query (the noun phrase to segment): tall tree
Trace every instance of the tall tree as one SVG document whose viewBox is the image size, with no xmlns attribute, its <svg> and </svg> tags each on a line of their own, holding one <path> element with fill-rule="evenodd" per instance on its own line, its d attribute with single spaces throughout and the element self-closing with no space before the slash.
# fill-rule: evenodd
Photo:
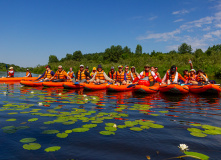
<svg viewBox="0 0 221 160">
<path fill-rule="evenodd" d="M 185 43 L 181 44 L 178 48 L 178 52 L 181 54 L 190 53 L 192 53 L 192 50 L 191 45 L 189 45 Z"/>
<path fill-rule="evenodd" d="M 135 55 L 139 56 L 142 55 L 142 46 L 138 44 L 136 48 Z"/>
<path fill-rule="evenodd" d="M 68 60 L 72 60 L 73 59 L 73 55 L 72 54 L 68 54 L 67 52 L 65 59 Z"/>
<path fill-rule="evenodd" d="M 83 57 L 82 53 L 79 49 L 79 51 L 75 51 L 73 54 L 73 60 L 80 61 L 81 61 L 81 60 Z"/>
<path fill-rule="evenodd" d="M 59 62 L 58 58 L 56 58 L 58 57 L 54 55 L 50 55 L 49 58 L 49 62 L 47 63 Z"/>
</svg>

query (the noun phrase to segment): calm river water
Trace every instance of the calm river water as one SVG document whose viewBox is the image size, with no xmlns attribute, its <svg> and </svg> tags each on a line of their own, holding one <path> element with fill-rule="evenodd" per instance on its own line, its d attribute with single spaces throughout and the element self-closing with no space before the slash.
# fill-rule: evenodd
<svg viewBox="0 0 221 160">
<path fill-rule="evenodd" d="M 181 144 L 186 144 L 189 148 L 188 152 L 196 152 L 208 156 L 213 160 L 219 160 L 221 156 L 221 103 L 220 95 L 211 95 L 205 96 L 193 94 L 181 95 L 166 95 L 159 92 L 155 94 L 136 94 L 132 92 L 116 93 L 111 93 L 104 91 L 85 92 L 82 90 L 67 90 L 60 88 L 46 88 L 40 87 L 34 88 L 21 86 L 19 83 L 0 83 L 0 143 L 1 147 L 0 154 L 0 159 L 63 159 L 67 160 L 71 159 L 88 160 L 111 160 L 115 159 L 124 160 L 145 160 L 150 158 L 156 160 L 167 159 L 184 155 L 178 147 Z M 23 76 L 25 72 L 18 75 Z"/>
</svg>

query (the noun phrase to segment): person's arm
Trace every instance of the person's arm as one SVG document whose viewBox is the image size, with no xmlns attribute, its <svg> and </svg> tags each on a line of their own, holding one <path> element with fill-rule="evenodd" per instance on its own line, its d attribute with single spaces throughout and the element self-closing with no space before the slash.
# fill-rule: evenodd
<svg viewBox="0 0 221 160">
<path fill-rule="evenodd" d="M 112 79 L 107 76 L 105 72 L 103 72 L 103 74 L 106 80 L 108 81 L 112 81 Z"/>
<path fill-rule="evenodd" d="M 178 74 L 178 78 L 184 81 L 185 83 L 186 81 L 186 79 L 182 77 L 182 76 L 179 72 Z"/>
<path fill-rule="evenodd" d="M 45 71 L 37 80 L 38 80 L 44 77 L 45 73 L 47 72 Z"/>
<path fill-rule="evenodd" d="M 56 74 L 55 72 L 53 76 L 52 73 L 54 71 L 51 71 L 52 78 L 51 76 L 50 80 L 52 80 L 57 76 L 57 72 Z"/>
<path fill-rule="evenodd" d="M 84 71 L 86 72 L 84 72 L 86 76 L 86 80 L 88 76 L 90 79 L 90 75 L 89 72 Z"/>
<path fill-rule="evenodd" d="M 167 73 L 166 73 L 163 78 L 162 81 L 162 83 L 166 83 L 165 82 L 167 78 Z"/>
<path fill-rule="evenodd" d="M 71 80 L 71 77 L 66 73 L 68 72 L 64 71 L 64 75 L 70 80 Z"/>
<path fill-rule="evenodd" d="M 88 81 L 90 82 L 94 82 L 97 72 L 95 72 L 95 75 L 94 73 L 93 78 Z"/>
<path fill-rule="evenodd" d="M 143 71 L 144 72 L 143 70 L 139 75 L 138 78 L 141 79 L 143 75 Z"/>
</svg>

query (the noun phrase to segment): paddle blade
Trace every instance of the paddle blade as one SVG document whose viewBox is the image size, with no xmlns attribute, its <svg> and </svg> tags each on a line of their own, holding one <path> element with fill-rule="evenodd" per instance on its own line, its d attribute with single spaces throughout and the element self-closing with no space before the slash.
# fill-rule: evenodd
<svg viewBox="0 0 221 160">
<path fill-rule="evenodd" d="M 130 84 L 130 85 L 126 87 L 129 88 L 130 88 L 136 85 L 137 84 Z"/>
</svg>

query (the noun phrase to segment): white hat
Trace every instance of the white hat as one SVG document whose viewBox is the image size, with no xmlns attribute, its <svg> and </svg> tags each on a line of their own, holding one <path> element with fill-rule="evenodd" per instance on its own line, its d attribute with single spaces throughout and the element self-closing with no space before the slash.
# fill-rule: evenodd
<svg viewBox="0 0 221 160">
<path fill-rule="evenodd" d="M 80 67 L 84 67 L 83 63 L 82 65 L 81 63 Z"/>
<path fill-rule="evenodd" d="M 13 69 L 13 67 L 8 68 L 11 69 Z"/>
<path fill-rule="evenodd" d="M 59 64 L 58 68 L 62 68 L 61 64 L 60 66 Z"/>
</svg>

